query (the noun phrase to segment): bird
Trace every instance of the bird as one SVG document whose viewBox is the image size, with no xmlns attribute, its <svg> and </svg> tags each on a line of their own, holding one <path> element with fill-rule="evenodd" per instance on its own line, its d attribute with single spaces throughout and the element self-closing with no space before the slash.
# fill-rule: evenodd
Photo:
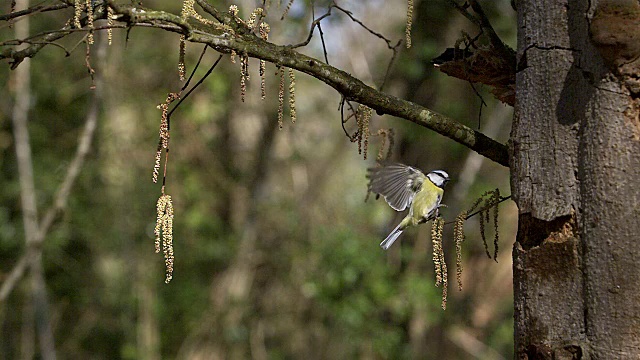
<svg viewBox="0 0 640 360">
<path fill-rule="evenodd" d="M 409 212 L 396 228 L 379 244 L 386 251 L 398 238 L 406 228 L 424 223 L 434 219 L 438 216 L 438 209 L 447 205 L 441 204 L 445 185 L 450 179 L 448 173 L 442 170 L 433 170 L 426 175 L 418 169 L 404 164 L 394 163 L 368 169 L 367 178 L 369 178 L 368 190 L 384 198 L 387 203 L 396 211 L 403 211 L 409 207 Z"/>
</svg>

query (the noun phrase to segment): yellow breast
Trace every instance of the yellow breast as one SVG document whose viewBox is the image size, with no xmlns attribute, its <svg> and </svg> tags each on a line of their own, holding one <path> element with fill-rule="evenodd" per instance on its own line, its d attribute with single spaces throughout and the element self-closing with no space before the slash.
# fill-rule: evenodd
<svg viewBox="0 0 640 360">
<path fill-rule="evenodd" d="M 430 180 L 425 180 L 420 191 L 414 197 L 412 205 L 412 217 L 417 220 L 430 217 L 430 216 L 437 207 L 443 194 L 444 190 L 436 186 Z"/>
</svg>

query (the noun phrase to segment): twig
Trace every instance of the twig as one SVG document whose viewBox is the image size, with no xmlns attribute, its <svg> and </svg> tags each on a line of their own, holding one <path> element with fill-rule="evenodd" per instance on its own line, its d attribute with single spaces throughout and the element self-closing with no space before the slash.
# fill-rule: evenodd
<svg viewBox="0 0 640 360">
<path fill-rule="evenodd" d="M 367 26 L 360 20 L 354 17 L 351 11 L 342 8 L 336 4 L 331 5 L 341 11 L 348 16 L 351 20 L 355 22 L 371 34 L 385 41 L 387 45 L 388 49 L 392 50 L 393 54 L 390 60 L 385 73 L 382 83 L 378 89 L 378 90 L 382 91 L 387 81 L 393 64 L 398 53 L 398 49 L 402 43 L 402 40 L 400 40 L 394 45 L 392 45 L 392 42 L 383 35 L 373 30 Z"/>
<path fill-rule="evenodd" d="M 319 32 L 322 45 L 325 62 L 327 64 L 329 64 L 328 58 L 328 54 L 323 32 L 320 23 L 318 23 L 318 30 Z"/>
<path fill-rule="evenodd" d="M 398 53 L 397 49 L 402 43 L 402 39 L 400 39 L 397 43 L 392 49 L 393 50 L 393 54 L 387 66 L 384 77 L 382 83 L 378 89 L 378 90 L 382 91 L 384 88 L 388 80 L 389 76 L 390 75 L 393 63 L 394 63 Z"/>
<path fill-rule="evenodd" d="M 353 21 L 360 25 L 360 26 L 366 30 L 371 34 L 385 41 L 386 42 L 389 49 L 394 49 L 394 46 L 392 46 L 391 41 L 381 34 L 375 31 L 368 27 L 361 21 L 353 16 L 352 12 L 345 9 L 341 7 L 334 3 L 332 6 L 333 7 L 341 11 L 345 14 Z"/>
<path fill-rule="evenodd" d="M 170 125 L 170 118 L 172 114 L 185 99 L 208 77 L 218 64 L 222 58 L 223 56 L 224 55 L 220 55 L 216 61 L 202 78 L 184 95 L 186 96 L 181 97 L 177 104 L 176 104 L 168 114 L 168 121 Z M 195 69 L 194 67 L 194 71 L 195 73 Z"/>
<path fill-rule="evenodd" d="M 481 124 L 482 110 L 483 106 L 486 107 L 488 106 L 482 96 L 471 81 L 468 81 L 469 84 L 476 95 L 480 100 L 481 102 L 478 115 L 478 130 L 480 130 Z"/>
<path fill-rule="evenodd" d="M 293 49 L 301 47 L 303 47 L 309 44 L 313 36 L 313 33 L 316 27 L 319 27 L 321 21 L 329 16 L 331 16 L 331 12 L 332 6 L 330 5 L 327 12 L 323 15 L 317 18 L 312 22 L 311 27 L 309 33 L 307 37 L 304 41 L 297 44 L 291 45 L 288 46 Z"/>
<path fill-rule="evenodd" d="M 476 215 L 501 203 L 512 198 L 512 196 L 510 195 L 505 197 L 501 197 L 499 201 L 488 204 L 476 211 L 471 214 L 466 216 L 464 220 L 467 220 Z M 454 224 L 455 220 L 454 221 L 450 221 L 445 223 L 445 225 Z"/>
<path fill-rule="evenodd" d="M 47 45 L 55 43 L 54 41 L 62 38 L 76 31 L 88 31 L 88 29 L 73 29 L 69 23 L 58 30 L 46 31 L 29 37 L 28 32 L 23 35 L 15 36 L 18 38 L 23 38 L 22 42 L 26 42 L 27 39 L 32 39 L 39 38 L 39 42 L 21 50 L 6 50 L 0 52 L 0 59 L 10 58 L 14 60 L 10 62 L 12 70 L 17 68 L 19 64 L 23 62 L 25 58 L 30 58 L 34 56 L 43 48 Z M 94 14 L 96 18 L 101 18 L 105 16 L 105 12 L 104 8 L 102 12 L 97 12 Z M 86 23 L 86 17 L 80 21 L 84 26 Z"/>
<path fill-rule="evenodd" d="M 0 303 L 6 300 L 6 299 L 13 289 L 19 280 L 23 277 L 28 264 L 30 264 L 29 257 L 27 254 L 24 254 L 18 261 L 5 280 L 0 288 Z"/>
<path fill-rule="evenodd" d="M 8 14 L 0 15 L 0 21 L 5 21 L 17 18 L 22 16 L 29 15 L 35 13 L 54 11 L 70 7 L 70 5 L 62 3 L 63 4 L 45 5 L 39 5 L 33 6 L 27 9 L 22 10 L 9 13 Z"/>
<path fill-rule="evenodd" d="M 181 91 L 183 91 L 187 88 L 196 72 L 196 71 L 200 64 L 205 54 L 208 47 L 209 46 L 205 45 L 194 68 L 189 77 L 181 89 Z"/>
</svg>

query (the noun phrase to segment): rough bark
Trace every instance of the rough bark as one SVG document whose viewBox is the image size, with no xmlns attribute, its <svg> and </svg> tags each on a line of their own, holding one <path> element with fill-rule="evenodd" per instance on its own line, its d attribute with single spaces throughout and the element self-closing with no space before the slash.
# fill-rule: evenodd
<svg viewBox="0 0 640 360">
<path fill-rule="evenodd" d="M 628 76 L 616 65 L 607 67 L 589 37 L 589 20 L 594 11 L 587 0 L 562 1 L 518 1 L 518 63 L 516 112 L 511 145 L 512 193 L 520 209 L 519 229 L 514 251 L 515 353 L 519 359 L 640 358 L 640 305 L 635 301 L 640 293 L 640 271 L 634 262 L 640 252 L 635 243 L 640 232 L 640 197 L 634 186 L 640 177 L 640 150 L 637 93 L 630 89 Z M 627 74 L 638 74 L 638 70 L 625 67 Z"/>
</svg>

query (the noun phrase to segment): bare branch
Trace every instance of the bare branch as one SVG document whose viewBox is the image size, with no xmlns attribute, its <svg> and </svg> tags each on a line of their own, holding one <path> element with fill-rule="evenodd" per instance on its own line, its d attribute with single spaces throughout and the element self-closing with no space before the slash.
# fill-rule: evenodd
<svg viewBox="0 0 640 360">
<path fill-rule="evenodd" d="M 6 300 L 6 299 L 13 289 L 19 280 L 23 277 L 26 270 L 30 262 L 27 254 L 24 254 L 16 264 L 7 277 L 0 288 L 0 303 Z"/>
<path fill-rule="evenodd" d="M 368 27 L 361 21 L 353 16 L 352 12 L 345 9 L 344 9 L 336 4 L 334 4 L 331 6 L 341 11 L 345 14 L 353 21 L 360 25 L 362 28 L 366 30 L 371 34 L 383 40 L 387 43 L 388 48 L 392 50 L 396 48 L 392 45 L 390 40 L 385 37 L 381 34 L 373 30 Z"/>
<path fill-rule="evenodd" d="M 5 21 L 14 19 L 23 16 L 41 12 L 54 11 L 70 7 L 71 6 L 67 4 L 63 3 L 62 4 L 46 5 L 37 5 L 24 10 L 12 12 L 8 14 L 0 15 L 0 21 Z"/>
<path fill-rule="evenodd" d="M 318 27 L 320 32 L 323 33 L 320 29 L 320 24 L 322 20 L 330 16 L 331 16 L 331 12 L 332 6 L 329 6 L 328 11 L 323 15 L 319 17 L 312 22 L 311 27 L 309 33 L 307 37 L 303 42 L 293 45 L 291 45 L 291 48 L 296 48 L 303 47 L 309 44 L 313 36 L 316 27 Z"/>
<path fill-rule="evenodd" d="M 0 52 L 0 59 L 13 59 L 10 63 L 12 70 L 17 68 L 26 58 L 30 58 L 34 56 L 44 47 L 49 44 L 53 44 L 57 40 L 66 36 L 73 32 L 71 23 L 66 23 L 61 29 L 42 33 L 29 37 L 27 32 L 24 36 L 17 36 L 17 38 L 22 40 L 14 40 L 18 43 L 28 43 L 32 45 L 20 50 L 12 48 L 8 48 Z M 37 42 L 31 40 L 31 39 L 39 38 Z M 4 43 L 1 45 L 9 45 Z"/>
</svg>

